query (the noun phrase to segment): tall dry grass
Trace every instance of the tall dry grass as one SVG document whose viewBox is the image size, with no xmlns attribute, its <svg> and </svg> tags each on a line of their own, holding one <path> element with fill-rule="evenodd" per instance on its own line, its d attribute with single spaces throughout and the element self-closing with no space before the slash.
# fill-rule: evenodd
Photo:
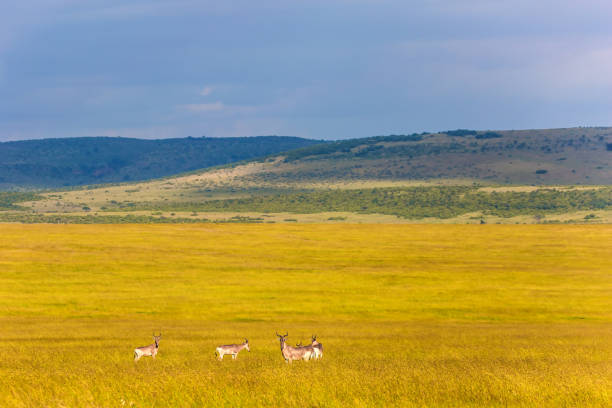
<svg viewBox="0 0 612 408">
<path fill-rule="evenodd" d="M 312 225 L 5 225 L 0 225 L 0 406 L 301 406 L 539 406 L 612 406 L 612 226 Z M 323 360 L 284 364 L 275 331 L 288 331 L 292 344 L 318 333 L 325 352 Z M 250 339 L 252 353 L 242 351 L 237 360 L 215 361 L 214 346 L 244 339 Z M 158 358 L 132 362 L 133 347 L 150 344 L 153 330 L 163 332 Z"/>
</svg>

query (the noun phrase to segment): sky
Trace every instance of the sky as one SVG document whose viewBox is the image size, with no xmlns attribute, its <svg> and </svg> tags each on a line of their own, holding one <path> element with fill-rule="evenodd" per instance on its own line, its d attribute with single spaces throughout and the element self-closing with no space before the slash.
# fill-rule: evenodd
<svg viewBox="0 0 612 408">
<path fill-rule="evenodd" d="M 334 139 L 455 129 L 517 129 L 612 125 L 612 3 L 608 0 L 279 0 L 173 0 L 169 1 L 89 0 L 30 0 L 0 3 L 0 141 L 53 137 L 112 136 L 147 138 L 288 135 L 320 139 Z"/>
</svg>

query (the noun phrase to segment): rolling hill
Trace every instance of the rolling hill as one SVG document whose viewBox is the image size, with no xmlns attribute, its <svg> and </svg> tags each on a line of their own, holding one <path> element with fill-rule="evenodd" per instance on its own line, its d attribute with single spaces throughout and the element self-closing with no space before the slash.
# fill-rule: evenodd
<svg viewBox="0 0 612 408">
<path fill-rule="evenodd" d="M 584 184 L 589 185 L 612 184 L 612 128 L 572 128 L 565 129 L 506 131 L 479 131 L 459 130 L 430 134 L 397 135 L 350 140 L 301 148 L 285 154 L 282 161 L 270 165 L 251 176 L 263 181 L 373 180 L 405 180 L 468 179 L 497 184 L 530 184 L 541 185 L 560 184 L 565 185 Z"/>
<path fill-rule="evenodd" d="M 264 136 L 260 137 L 218 138 L 188 138 L 149 140 L 124 138 L 94 137 L 33 140 L 0 143 L 0 189 L 31 188 L 47 188 L 116 182 L 136 181 L 162 177 L 193 170 L 274 154 L 288 150 L 320 143 L 319 141 L 293 137 Z"/>
<path fill-rule="evenodd" d="M 340 220 L 350 222 L 401 222 L 405 220 L 451 222 L 501 222 L 508 223 L 541 222 L 611 222 L 612 216 L 612 128 L 574 128 L 566 129 L 507 131 L 481 131 L 457 130 L 437 133 L 381 136 L 316 144 L 258 158 L 154 180 L 79 188 L 30 196 L 8 196 L 4 199 L 6 211 L 28 210 L 29 215 L 4 215 L 4 221 L 49 222 L 192 222 L 207 220 L 274 222 L 323 222 Z"/>
</svg>

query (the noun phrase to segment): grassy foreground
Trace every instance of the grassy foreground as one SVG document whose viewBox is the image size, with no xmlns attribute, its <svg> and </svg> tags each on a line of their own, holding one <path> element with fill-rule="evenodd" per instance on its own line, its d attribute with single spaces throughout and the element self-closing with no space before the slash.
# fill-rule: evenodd
<svg viewBox="0 0 612 408">
<path fill-rule="evenodd" d="M 539 406 L 612 406 L 612 226 L 606 225 L 282 225 L 22 225 L 0 224 L 0 406 L 88 406 L 121 407 L 214 406 Z M 291 344 L 317 333 L 324 346 L 324 360 L 286 364 L 282 359 L 275 331 L 288 331 Z M 214 361 L 214 346 L 240 341 L 246 336 L 251 342 L 251 353 L 243 351 L 237 360 Z M 153 330 L 163 332 L 158 358 L 132 362 L 133 347 L 150 344 Z"/>
</svg>

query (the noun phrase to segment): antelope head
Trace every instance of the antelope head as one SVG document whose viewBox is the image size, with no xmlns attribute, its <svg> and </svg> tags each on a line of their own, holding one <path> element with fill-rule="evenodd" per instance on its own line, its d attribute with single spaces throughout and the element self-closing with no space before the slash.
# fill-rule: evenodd
<svg viewBox="0 0 612 408">
<path fill-rule="evenodd" d="M 161 331 L 159 335 L 160 336 L 156 336 L 153 332 L 153 336 L 156 348 L 160 347 L 159 346 L 159 342 L 162 336 Z"/>
<path fill-rule="evenodd" d="M 285 345 L 286 339 L 288 336 L 288 331 L 287 334 L 283 335 L 281 335 L 277 333 L 276 334 L 279 338 L 280 342 L 281 350 L 283 349 Z"/>
<path fill-rule="evenodd" d="M 245 338 L 245 348 L 246 348 L 248 352 L 250 352 L 249 343 L 248 339 Z"/>
<path fill-rule="evenodd" d="M 311 342 L 312 344 L 316 344 L 317 342 L 316 337 L 317 337 L 316 335 L 312 335 L 311 338 Z"/>
</svg>

